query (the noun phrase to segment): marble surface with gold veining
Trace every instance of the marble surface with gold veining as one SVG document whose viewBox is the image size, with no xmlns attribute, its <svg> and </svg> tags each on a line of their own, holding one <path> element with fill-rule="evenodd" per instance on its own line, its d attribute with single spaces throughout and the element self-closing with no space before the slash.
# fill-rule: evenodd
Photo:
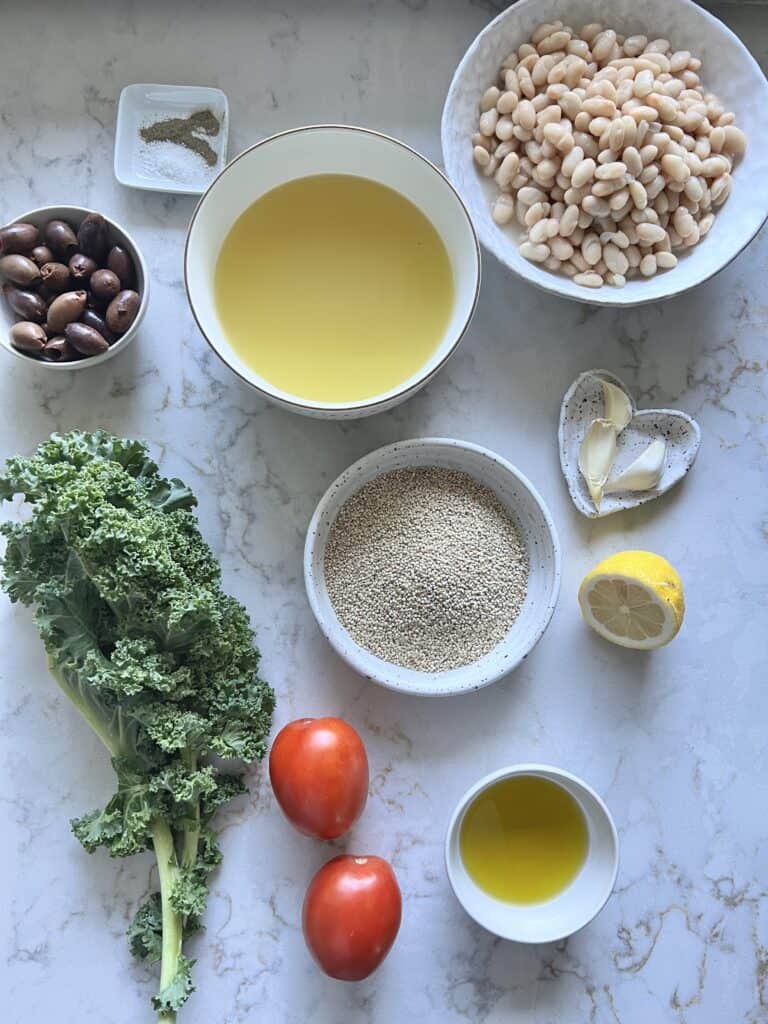
<svg viewBox="0 0 768 1024">
<path fill-rule="evenodd" d="M 359 727 L 369 748 L 373 778 L 367 812 L 348 838 L 328 848 L 294 834 L 276 808 L 262 770 L 251 773 L 251 793 L 222 816 L 224 864 L 214 879 L 204 934 L 192 943 L 197 989 L 180 1019 L 188 1024 L 399 1024 L 757 1024 L 768 1019 L 768 873 L 766 735 L 768 684 L 768 417 L 766 355 L 768 245 L 764 234 L 715 280 L 677 300 L 622 313 L 556 300 L 512 278 L 487 258 L 479 312 L 458 354 L 427 390 L 389 414 L 341 425 L 298 418 L 265 405 L 215 359 L 195 329 L 182 286 L 182 247 L 194 200 L 122 189 L 111 174 L 116 102 L 124 84 L 155 81 L 219 85 L 231 99 L 231 154 L 273 131 L 317 121 L 358 123 L 387 130 L 439 160 L 439 114 L 453 68 L 474 34 L 500 6 L 490 0 L 319 0 L 58 3 L 2 4 L 0 23 L 0 221 L 37 205 L 74 202 L 102 209 L 133 231 L 151 265 L 153 296 L 139 340 L 124 355 L 85 374 L 46 374 L 6 356 L 0 360 L 0 456 L 28 451 L 52 430 L 101 427 L 148 439 L 166 472 L 184 477 L 199 495 L 202 527 L 222 562 L 226 587 L 246 603 L 258 628 L 264 672 L 279 692 L 278 725 L 300 715 L 340 714 Z M 315 504 L 330 481 L 353 460 L 379 445 L 414 435 L 458 436 L 496 448 L 534 481 L 552 510 L 563 544 L 563 590 L 552 625 L 537 649 L 511 678 L 473 696 L 433 702 L 397 696 L 364 682 L 339 662 L 319 634 L 304 597 L 301 562 L 304 532 Z M 124 935 L 131 913 L 154 879 L 150 854 L 122 861 L 86 855 L 68 831 L 68 819 L 106 800 L 112 772 L 98 743 L 50 681 L 28 611 L 0 602 L 0 1017 L 5 1024 L 150 1021 L 154 973 L 131 962 Z M 553 762 L 585 777 L 611 805 L 621 837 L 621 866 L 615 894 L 597 921 L 569 941 L 524 948 L 497 940 L 470 922 L 451 894 L 443 868 L 442 839 L 453 804 L 475 778 L 508 762 Z M 642 406 L 679 407 L 698 418 L 704 437 L 698 464 L 681 487 L 643 509 L 592 523 L 573 509 L 559 470 L 556 431 L 559 399 L 578 371 L 604 366 L 624 378 Z M 403 931 L 384 967 L 363 984 L 343 985 L 321 976 L 304 950 L 299 911 L 308 878 L 331 853 L 345 849 L 390 857 L 405 892 Z M 689 606 L 684 628 L 671 647 L 646 657 L 611 647 L 587 631 L 579 617 L 575 593 L 583 573 L 606 554 L 624 547 L 649 548 L 669 557 L 684 578 Z M 762 4 L 714 5 L 763 62 L 768 48 L 768 8 Z"/>
</svg>

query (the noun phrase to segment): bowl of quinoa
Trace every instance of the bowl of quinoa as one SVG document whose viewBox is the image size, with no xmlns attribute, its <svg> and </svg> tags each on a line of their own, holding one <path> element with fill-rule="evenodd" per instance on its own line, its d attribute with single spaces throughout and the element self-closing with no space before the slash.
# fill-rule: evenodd
<svg viewBox="0 0 768 1024">
<path fill-rule="evenodd" d="M 320 629 L 338 654 L 358 673 L 391 689 L 425 696 L 454 694 L 478 689 L 505 676 L 529 654 L 550 622 L 560 587 L 560 556 L 556 530 L 544 502 L 529 481 L 507 461 L 486 448 L 452 439 L 430 438 L 404 441 L 376 450 L 352 465 L 332 484 L 317 506 L 307 533 L 304 566 L 307 595 Z"/>
</svg>

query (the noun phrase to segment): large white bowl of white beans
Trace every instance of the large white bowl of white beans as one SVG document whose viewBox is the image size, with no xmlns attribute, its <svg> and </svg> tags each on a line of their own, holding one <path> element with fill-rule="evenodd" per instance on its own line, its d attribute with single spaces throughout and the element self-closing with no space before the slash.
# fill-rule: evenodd
<svg viewBox="0 0 768 1024">
<path fill-rule="evenodd" d="M 549 292 L 594 304 L 628 306 L 667 299 L 709 279 L 736 257 L 755 236 L 768 215 L 768 82 L 744 44 L 718 19 L 689 0 L 519 0 L 486 27 L 469 47 L 453 78 L 443 111 L 442 142 L 446 171 L 467 204 L 483 245 L 515 273 Z"/>
</svg>

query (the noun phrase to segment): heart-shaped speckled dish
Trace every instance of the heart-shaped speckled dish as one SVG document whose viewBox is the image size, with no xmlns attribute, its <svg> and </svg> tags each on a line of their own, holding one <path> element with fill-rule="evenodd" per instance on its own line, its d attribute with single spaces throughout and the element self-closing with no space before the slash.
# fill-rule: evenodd
<svg viewBox="0 0 768 1024">
<path fill-rule="evenodd" d="M 637 410 L 633 397 L 622 380 L 605 369 L 593 369 L 580 374 L 565 394 L 561 408 L 558 436 L 561 467 L 573 502 L 579 512 L 590 518 L 599 518 L 641 505 L 658 497 L 680 482 L 692 467 L 700 446 L 700 430 L 697 422 L 684 412 L 666 409 Z M 604 414 L 602 379 L 624 390 L 629 398 L 633 413 L 631 423 L 619 434 L 616 460 L 611 473 L 612 478 L 617 476 L 656 438 L 666 441 L 665 463 L 659 486 L 649 491 L 604 494 L 599 512 L 594 506 L 585 481 L 578 467 L 579 450 L 589 424 Z"/>
<path fill-rule="evenodd" d="M 465 201 L 482 244 L 517 275 L 550 293 L 596 305 L 627 307 L 667 299 L 707 280 L 731 262 L 756 235 L 768 214 L 768 103 L 768 81 L 745 45 L 719 19 L 690 0 L 609 0 L 519 0 L 490 23 L 473 41 L 455 72 L 443 109 L 441 137 L 446 173 Z M 478 105 L 483 92 L 496 81 L 500 65 L 509 52 L 528 40 L 537 26 L 558 18 L 577 29 L 596 21 L 628 35 L 638 33 L 669 39 L 675 49 L 685 49 L 703 60 L 701 74 L 703 87 L 714 92 L 735 115 L 748 140 L 746 153 L 734 169 L 732 194 L 720 209 L 706 238 L 681 256 L 679 264 L 671 270 L 629 280 L 625 287 L 586 288 L 523 258 L 518 249 L 522 231 L 516 223 L 499 228 L 491 218 L 491 205 L 498 192 L 495 182 L 479 173 L 472 157 L 471 135 L 477 130 Z"/>
</svg>

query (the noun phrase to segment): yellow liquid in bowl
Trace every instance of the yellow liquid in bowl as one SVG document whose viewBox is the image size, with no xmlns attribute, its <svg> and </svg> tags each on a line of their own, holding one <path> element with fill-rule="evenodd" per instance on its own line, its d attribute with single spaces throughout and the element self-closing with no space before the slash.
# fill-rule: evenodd
<svg viewBox="0 0 768 1024">
<path fill-rule="evenodd" d="M 443 338 L 453 308 L 454 286 L 449 258 L 441 237 L 426 216 L 400 193 L 369 179 L 345 175 L 316 175 L 288 182 L 259 198 L 239 217 L 224 240 L 216 266 L 214 292 L 217 314 L 227 339 L 241 360 L 271 385 L 299 399 L 332 403 L 350 403 L 373 398 L 401 385 L 426 364 Z"/>
<path fill-rule="evenodd" d="M 497 899 L 516 904 L 534 904 L 553 898 L 573 881 L 585 861 L 588 848 L 588 831 L 583 813 L 574 798 L 561 786 L 540 777 L 521 775 L 501 780 L 481 792 L 466 811 L 460 830 L 460 853 L 467 872 L 479 887 Z"/>
</svg>

